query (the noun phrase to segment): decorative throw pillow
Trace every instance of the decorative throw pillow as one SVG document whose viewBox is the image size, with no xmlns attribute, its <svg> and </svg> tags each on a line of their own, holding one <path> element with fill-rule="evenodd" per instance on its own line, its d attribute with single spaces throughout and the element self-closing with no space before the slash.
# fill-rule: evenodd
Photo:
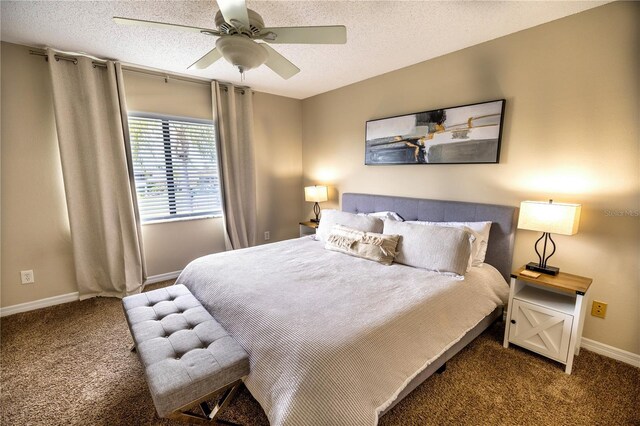
<svg viewBox="0 0 640 426">
<path fill-rule="evenodd" d="M 399 235 L 387 235 L 376 233 L 359 231 L 355 229 L 339 225 L 334 225 L 327 239 L 325 247 L 327 249 L 378 262 L 385 265 L 391 265 L 396 254 L 396 250 L 399 238 Z"/>
<path fill-rule="evenodd" d="M 414 224 L 406 222 L 385 221 L 383 233 L 400 235 L 395 261 L 406 265 L 455 276 L 462 277 L 466 272 L 471 251 L 470 236 L 468 231 L 456 228 Z"/>
<path fill-rule="evenodd" d="M 492 222 L 488 221 L 476 222 L 441 222 L 419 221 L 411 221 L 406 223 L 412 223 L 424 225 L 441 226 L 471 230 L 476 238 L 472 250 L 472 266 L 481 266 L 485 259 L 488 245 L 490 231 Z"/>
<path fill-rule="evenodd" d="M 367 216 L 359 216 L 356 214 L 334 210 L 328 210 L 326 209 L 321 211 L 321 217 L 319 225 L 316 231 L 316 239 L 326 242 L 329 235 L 334 225 L 341 225 L 365 232 L 382 233 L 384 222 L 379 218 Z"/>
</svg>

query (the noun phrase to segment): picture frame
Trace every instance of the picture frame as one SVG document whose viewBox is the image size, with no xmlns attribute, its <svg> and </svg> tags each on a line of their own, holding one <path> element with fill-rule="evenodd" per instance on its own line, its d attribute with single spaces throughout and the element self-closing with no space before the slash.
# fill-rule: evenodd
<svg viewBox="0 0 640 426">
<path fill-rule="evenodd" d="M 428 164 L 474 164 L 499 163 L 505 105 L 505 99 L 438 109 L 366 121 L 365 134 L 365 165 Z"/>
</svg>

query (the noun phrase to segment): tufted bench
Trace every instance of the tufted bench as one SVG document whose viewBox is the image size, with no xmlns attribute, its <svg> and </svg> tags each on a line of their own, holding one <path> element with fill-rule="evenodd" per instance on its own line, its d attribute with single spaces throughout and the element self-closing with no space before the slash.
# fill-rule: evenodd
<svg viewBox="0 0 640 426">
<path fill-rule="evenodd" d="M 123 301 L 124 312 L 133 338 L 136 350 L 145 369 L 145 375 L 157 412 L 159 416 L 200 423 L 214 421 L 218 413 L 230 400 L 245 376 L 249 373 L 249 362 L 247 353 L 241 347 L 206 310 L 184 285 L 174 285 L 165 288 L 126 297 Z M 210 408 L 206 401 L 222 393 L 222 398 L 214 408 Z M 192 409 L 198 406 L 202 411 L 202 415 Z"/>
</svg>

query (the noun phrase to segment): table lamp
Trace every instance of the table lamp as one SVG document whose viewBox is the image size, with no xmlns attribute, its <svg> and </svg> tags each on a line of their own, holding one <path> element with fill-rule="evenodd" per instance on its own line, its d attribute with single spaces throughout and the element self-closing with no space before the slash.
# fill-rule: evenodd
<svg viewBox="0 0 640 426">
<path fill-rule="evenodd" d="M 543 233 L 541 237 L 537 240 L 534 247 L 539 260 L 538 263 L 532 261 L 526 265 L 526 269 L 551 275 L 557 275 L 559 271 L 559 267 L 555 267 L 547 265 L 548 259 L 556 252 L 556 243 L 551 239 L 551 234 L 573 235 L 577 233 L 580 217 L 581 209 L 581 205 L 577 204 L 553 203 L 553 199 L 548 202 L 526 201 L 521 202 L 518 226 L 519 229 L 538 231 Z M 551 252 L 547 257 L 547 245 L 549 241 L 552 247 Z M 538 246 L 544 238 L 542 254 L 541 256 Z"/>
<path fill-rule="evenodd" d="M 328 200 L 328 190 L 327 186 L 314 185 L 316 186 L 308 186 L 304 188 L 305 194 L 305 201 L 310 202 L 315 202 L 314 207 L 315 219 L 311 219 L 312 223 L 313 222 L 319 223 L 319 217 L 320 209 L 319 202 L 324 202 Z"/>
</svg>

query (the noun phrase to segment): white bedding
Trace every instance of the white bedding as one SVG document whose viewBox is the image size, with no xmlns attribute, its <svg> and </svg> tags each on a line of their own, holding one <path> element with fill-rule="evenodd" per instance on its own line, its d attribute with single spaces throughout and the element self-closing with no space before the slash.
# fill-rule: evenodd
<svg viewBox="0 0 640 426">
<path fill-rule="evenodd" d="M 272 244 L 202 257 L 187 266 L 176 282 L 186 285 L 212 314 L 249 354 L 251 372 L 244 383 L 265 411 L 272 425 L 376 425 L 380 411 L 385 409 L 413 377 L 508 298 L 508 286 L 499 272 L 489 265 L 474 267 L 460 280 L 419 269 L 397 264 L 389 266 L 323 249 L 323 243 L 306 237 Z"/>
</svg>

